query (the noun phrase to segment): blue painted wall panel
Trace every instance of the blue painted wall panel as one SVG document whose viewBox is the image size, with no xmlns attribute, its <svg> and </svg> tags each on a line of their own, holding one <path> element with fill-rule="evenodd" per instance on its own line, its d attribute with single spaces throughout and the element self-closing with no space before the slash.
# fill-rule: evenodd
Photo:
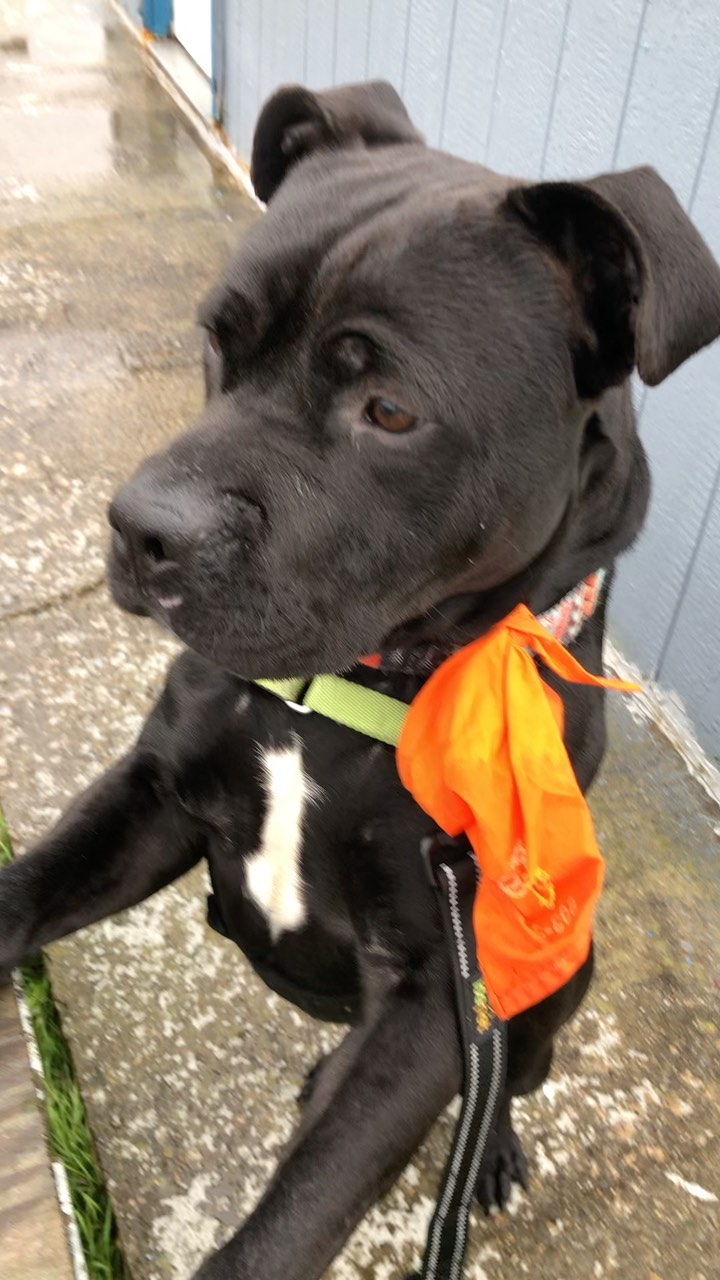
<svg viewBox="0 0 720 1280">
<path fill-rule="evenodd" d="M 303 83 L 305 74 L 305 46 L 307 30 L 307 7 L 306 2 L 294 3 L 290 6 L 279 0 L 274 27 L 275 45 L 275 54 L 274 69 L 275 83 Z"/>
<path fill-rule="evenodd" d="M 573 0 L 568 16 L 553 103 L 542 176 L 551 178 L 600 172 L 612 168 L 618 134 L 618 117 L 630 79 L 644 0 L 605 0 L 601 5 L 595 0 Z"/>
<path fill-rule="evenodd" d="M 457 0 L 449 0 L 444 4 L 438 4 L 436 0 L 413 0 L 408 13 L 408 26 L 401 91 L 409 113 L 432 147 L 439 145 L 442 126 L 451 44 Z"/>
<path fill-rule="evenodd" d="M 343 83 L 354 80 L 367 78 L 370 20 L 370 0 L 337 0 L 337 29 L 333 78 L 335 83 Z"/>
<path fill-rule="evenodd" d="M 640 664 L 645 674 L 656 675 L 710 495 L 720 452 L 720 349 L 714 348 L 686 364 L 663 385 L 649 393 L 641 423 L 641 435 L 650 456 L 653 480 L 652 502 L 645 529 L 637 545 L 623 561 L 614 596 L 614 616 L 622 649 Z"/>
<path fill-rule="evenodd" d="M 683 203 L 689 202 L 701 156 L 720 71 L 720 10 L 712 0 L 652 0 L 644 9 L 632 78 L 620 131 L 614 167 L 622 168 L 641 163 L 653 163 L 672 186 Z"/>
<path fill-rule="evenodd" d="M 673 186 L 720 256 L 720 11 L 715 0 L 485 0 L 224 0 L 227 22 L 225 127 L 238 150 L 247 157 L 260 100 L 285 79 L 300 79 L 317 88 L 369 76 L 388 78 L 403 94 L 413 117 L 430 142 L 503 171 L 530 177 L 577 177 L 637 163 L 654 163 Z M 693 708 L 704 703 L 703 666 L 690 641 L 697 617 L 720 636 L 720 592 L 709 590 L 709 566 L 720 562 L 716 485 L 720 456 L 720 348 L 700 355 L 659 388 L 648 392 L 637 383 L 642 435 L 650 455 L 654 479 L 653 505 L 645 533 L 619 572 L 612 618 L 616 636 L 629 656 L 678 690 Z M 720 730 L 714 710 L 702 720 L 702 732 L 720 748 Z M 714 659 L 704 646 L 701 660 Z"/>
<path fill-rule="evenodd" d="M 279 41 L 279 28 L 283 20 L 283 0 L 262 0 L 260 11 L 259 44 L 259 81 L 261 101 L 265 101 L 281 82 L 276 65 L 276 46 Z M 292 8 L 296 7 L 293 2 Z"/>
<path fill-rule="evenodd" d="M 172 0 L 144 0 L 140 7 L 144 24 L 148 30 L 159 37 L 167 37 L 171 34 L 173 13 Z"/>
<path fill-rule="evenodd" d="M 687 587 L 720 462 L 720 343 L 683 366 L 673 377 L 646 397 L 640 422 L 642 436 L 650 455 L 653 473 L 653 502 L 641 541 L 624 563 L 616 594 L 615 613 L 624 647 L 650 675 L 670 679 L 664 660 L 679 617 L 688 610 Z M 720 66 L 715 58 L 713 93 L 693 89 L 691 97 L 695 105 L 702 100 L 703 110 L 691 150 L 698 159 L 692 171 L 681 153 L 674 162 L 677 185 L 684 187 L 685 204 L 716 255 L 720 260 Z M 696 681 L 688 668 L 687 679 L 677 685 L 688 696 Z M 715 591 L 716 631 L 720 636 L 720 589 Z M 687 114 L 677 121 L 681 137 L 686 134 Z M 668 139 L 669 158 L 676 152 L 676 138 Z M 673 679 L 677 679 L 677 660 L 673 666 Z"/>
<path fill-rule="evenodd" d="M 720 567 L 720 472 L 699 545 L 693 568 L 661 670 L 661 679 L 671 688 L 681 691 L 688 711 L 694 722 L 700 739 L 716 760 L 720 763 L 720 632 L 718 626 L 718 582 Z"/>
<path fill-rule="evenodd" d="M 260 77 L 260 37 L 262 0 L 237 0 L 227 10 L 225 31 L 226 35 L 224 101 L 224 123 L 232 122 L 231 138 L 240 153 L 250 158 L 254 125 L 263 101 Z"/>
<path fill-rule="evenodd" d="M 442 147 L 473 161 L 483 157 L 492 113 L 493 97 L 501 43 L 505 28 L 506 0 L 459 0 L 456 10 L 441 140 Z"/>
<path fill-rule="evenodd" d="M 483 159 L 491 168 L 524 176 L 539 176 L 541 168 L 570 0 L 509 0 L 496 69 L 492 110 Z"/>
<path fill-rule="evenodd" d="M 305 54 L 305 82 L 309 87 L 318 89 L 327 87 L 333 84 L 335 79 L 335 56 L 337 41 L 338 13 L 335 0 L 307 0 L 308 37 Z"/>
<path fill-rule="evenodd" d="M 393 4 L 385 3 L 380 0 L 372 0 L 370 11 L 370 34 L 368 54 L 368 78 L 389 80 L 400 93 L 402 88 L 402 79 L 408 30 L 408 13 L 411 0 L 397 0 Z"/>
</svg>

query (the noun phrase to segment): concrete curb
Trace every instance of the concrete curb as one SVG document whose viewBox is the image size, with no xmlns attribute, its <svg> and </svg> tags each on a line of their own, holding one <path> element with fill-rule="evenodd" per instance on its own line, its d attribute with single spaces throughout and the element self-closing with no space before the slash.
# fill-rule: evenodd
<svg viewBox="0 0 720 1280">
<path fill-rule="evenodd" d="M 64 1222 L 75 1280 L 90 1280 L 83 1249 L 77 1220 L 73 1206 L 66 1167 L 60 1159 L 55 1158 L 49 1161 L 54 1181 L 57 1200 Z M 32 1018 L 24 992 L 21 976 L 16 970 L 13 975 L 13 987 L 19 1014 L 21 1028 L 26 1047 L 29 1065 L 34 1081 L 36 1095 L 43 1120 L 45 1125 L 47 1094 L 44 1066 L 35 1035 Z"/>
<path fill-rule="evenodd" d="M 0 1220 L 2 1224 L 2 1280 L 87 1280 L 87 1272 L 75 1269 L 73 1253 L 67 1230 L 70 1218 L 61 1209 L 46 1144 L 45 1120 L 38 1102 L 38 1064 L 36 1047 L 24 1036 L 24 1024 L 28 1014 L 10 987 L 0 991 L 0 1140 Z"/>
</svg>

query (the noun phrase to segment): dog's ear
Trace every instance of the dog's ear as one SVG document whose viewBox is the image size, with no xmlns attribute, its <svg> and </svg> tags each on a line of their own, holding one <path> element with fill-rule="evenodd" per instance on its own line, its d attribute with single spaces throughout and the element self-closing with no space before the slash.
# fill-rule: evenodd
<svg viewBox="0 0 720 1280">
<path fill-rule="evenodd" d="M 657 385 L 685 360 L 720 335 L 720 269 L 708 247 L 669 187 L 651 166 L 596 177 L 588 185 L 618 208 L 635 230 L 645 259 L 645 277 L 637 319 L 636 342 L 636 364 L 641 377 L 649 385 Z"/>
<path fill-rule="evenodd" d="M 646 167 L 598 177 L 586 183 L 543 183 L 512 190 L 506 203 L 558 260 L 570 281 L 578 321 L 574 354 L 579 395 L 591 397 L 624 379 L 635 366 L 644 382 L 655 386 L 691 355 L 720 335 L 720 270 L 709 249 L 668 186 L 653 169 Z"/>
<path fill-rule="evenodd" d="M 414 127 L 399 96 L 389 82 L 375 81 L 344 86 L 316 93 L 299 86 L 282 87 L 265 104 L 258 119 L 252 149 L 251 178 L 258 198 L 266 202 L 272 197 L 288 171 L 299 159 L 320 148 L 338 148 L 424 142 L 423 137 Z"/>
</svg>

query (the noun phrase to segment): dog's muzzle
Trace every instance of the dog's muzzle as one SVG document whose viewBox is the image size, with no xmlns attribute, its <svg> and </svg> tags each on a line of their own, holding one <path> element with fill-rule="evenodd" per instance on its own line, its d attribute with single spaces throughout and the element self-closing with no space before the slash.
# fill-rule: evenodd
<svg viewBox="0 0 720 1280">
<path fill-rule="evenodd" d="M 121 606 L 133 612 L 165 615 L 177 609 L 200 588 L 223 558 L 229 542 L 250 549 L 263 519 L 261 508 L 243 496 L 232 494 L 211 494 L 196 484 L 162 484 L 150 474 L 140 474 L 120 489 L 110 507 L 108 517 L 112 532 L 109 562 L 109 577 L 114 597 Z"/>
<path fill-rule="evenodd" d="M 109 570 L 114 595 L 120 604 L 136 612 L 152 612 L 154 606 L 169 610 L 179 605 L 187 588 L 187 572 L 199 548 L 213 533 L 215 521 L 211 505 L 200 501 L 191 489 L 161 489 L 151 481 L 141 479 L 129 483 L 122 488 L 110 506 L 108 516 L 112 531 Z"/>
</svg>

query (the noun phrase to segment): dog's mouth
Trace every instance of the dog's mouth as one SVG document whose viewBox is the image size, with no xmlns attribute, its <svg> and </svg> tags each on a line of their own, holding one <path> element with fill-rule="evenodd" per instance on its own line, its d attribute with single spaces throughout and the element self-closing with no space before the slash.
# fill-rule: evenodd
<svg viewBox="0 0 720 1280">
<path fill-rule="evenodd" d="M 397 658 L 401 651 L 419 655 L 430 647 L 453 649 L 473 638 L 463 625 L 464 615 L 482 596 L 461 579 L 449 577 L 444 583 L 429 573 L 424 581 L 417 570 L 412 583 L 368 586 L 366 590 L 347 588 L 342 567 L 295 575 L 291 566 L 282 563 L 264 579 L 245 567 L 247 574 L 232 573 L 222 555 L 187 569 L 184 576 L 168 573 L 161 581 L 139 585 L 115 547 L 109 557 L 109 579 L 115 603 L 132 614 L 149 617 L 203 657 L 245 679 L 296 677 L 347 671 L 369 655 L 382 652 Z M 511 593 L 492 591 L 487 605 L 490 625 L 517 603 Z"/>
<path fill-rule="evenodd" d="M 165 594 L 139 596 L 120 576 L 111 561 L 109 576 L 113 598 L 120 607 L 134 615 L 148 617 L 203 657 L 243 678 L 251 679 L 305 676 L 348 670 L 364 657 L 383 647 L 384 635 L 392 628 L 373 625 L 366 615 L 345 615 L 338 607 L 332 628 L 320 624 L 311 601 L 296 610 L 275 608 L 272 602 L 252 600 L 246 609 L 223 608 L 220 595 L 197 587 Z"/>
<path fill-rule="evenodd" d="M 108 512 L 112 531 L 108 565 L 109 584 L 116 604 L 132 614 L 149 616 L 199 654 L 246 678 L 302 676 L 349 669 L 363 656 L 376 651 L 396 626 L 414 613 L 427 592 L 428 566 L 417 563 L 416 539 L 403 548 L 402 533 L 347 512 L 341 501 L 311 502 L 289 481 L 273 478 L 262 499 L 236 490 L 219 490 L 199 480 L 166 475 L 152 460 L 116 496 Z"/>
<path fill-rule="evenodd" d="M 412 612 L 410 602 L 396 614 L 382 593 L 344 590 L 342 569 L 317 566 L 303 570 L 279 557 L 277 565 L 266 571 L 262 556 L 255 560 L 230 540 L 207 541 L 197 546 L 182 567 L 156 559 L 143 573 L 115 534 L 108 559 L 108 579 L 114 601 L 127 612 L 150 618 L 204 657 L 245 678 L 277 678 L 345 670 L 379 647 L 399 616 Z"/>
<path fill-rule="evenodd" d="M 114 601 L 127 612 L 151 618 L 201 656 L 246 679 L 295 677 L 345 671 L 370 654 L 432 646 L 456 648 L 495 623 L 525 595 L 529 558 L 519 564 L 489 555 L 444 554 L 444 559 L 418 563 L 418 557 L 393 545 L 382 559 L 383 539 L 371 528 L 355 538 L 354 530 L 339 521 L 334 543 L 317 525 L 296 534 L 293 518 L 277 530 L 271 529 L 262 509 L 252 506 L 254 525 L 223 523 L 215 503 L 178 491 L 165 504 L 166 524 L 173 513 L 180 513 L 182 536 L 152 533 L 130 542 L 123 505 L 116 499 L 109 514 L 113 530 L 107 573 Z M 551 533 L 542 556 L 563 533 L 564 515 Z"/>
</svg>

